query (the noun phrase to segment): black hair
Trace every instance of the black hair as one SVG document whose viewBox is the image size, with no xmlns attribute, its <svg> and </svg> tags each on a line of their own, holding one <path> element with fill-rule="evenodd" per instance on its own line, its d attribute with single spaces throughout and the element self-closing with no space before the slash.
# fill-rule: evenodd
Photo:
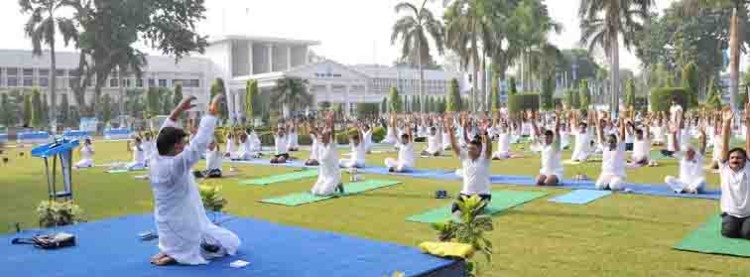
<svg viewBox="0 0 750 277">
<path fill-rule="evenodd" d="M 409 137 L 408 133 L 403 133 L 401 136 L 402 139 L 409 139 Z"/>
<path fill-rule="evenodd" d="M 728 151 L 727 155 L 727 159 L 732 153 L 737 152 L 741 153 L 743 156 L 743 157 L 747 158 L 747 153 L 745 149 L 738 147 L 737 147 Z"/>
<path fill-rule="evenodd" d="M 156 145 L 159 155 L 166 155 L 171 152 L 174 147 L 174 145 L 183 140 L 188 135 L 182 129 L 171 127 L 164 127 L 160 132 L 157 138 Z"/>
<path fill-rule="evenodd" d="M 615 142 L 617 142 L 617 138 L 618 139 L 616 135 L 614 134 L 609 134 L 608 137 L 610 139 L 614 139 Z"/>
<path fill-rule="evenodd" d="M 554 132 L 551 130 L 545 130 L 544 135 L 547 136 L 554 136 Z"/>
<path fill-rule="evenodd" d="M 476 137 L 475 138 L 469 141 L 469 144 L 477 146 L 479 148 L 483 147 L 482 146 L 482 142 L 480 138 Z"/>
<path fill-rule="evenodd" d="M 639 128 L 637 128 L 636 130 L 635 128 L 635 132 L 637 135 L 641 135 L 643 134 L 643 130 Z"/>
<path fill-rule="evenodd" d="M 583 122 L 581 122 L 577 125 L 579 125 L 579 127 L 585 128 L 587 127 L 587 123 Z"/>
</svg>

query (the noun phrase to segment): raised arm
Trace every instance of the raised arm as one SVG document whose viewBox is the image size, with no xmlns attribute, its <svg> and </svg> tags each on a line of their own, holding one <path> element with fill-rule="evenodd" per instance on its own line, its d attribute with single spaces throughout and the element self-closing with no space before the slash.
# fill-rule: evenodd
<svg viewBox="0 0 750 277">
<path fill-rule="evenodd" d="M 536 113 L 532 111 L 528 111 L 528 118 L 531 123 L 532 129 L 532 130 L 537 138 L 541 136 L 541 132 L 538 127 L 537 125 L 536 118 Z"/>
<path fill-rule="evenodd" d="M 603 143 L 603 127 L 599 118 L 599 113 L 597 110 L 594 114 L 594 118 L 596 130 L 597 140 L 599 143 Z"/>
<path fill-rule="evenodd" d="M 207 147 L 214 135 L 214 131 L 217 119 L 220 109 L 220 105 L 223 98 L 221 95 L 217 95 L 212 101 L 209 106 L 208 113 L 202 118 L 196 135 L 191 139 L 190 143 L 186 146 L 185 150 L 176 156 L 175 171 L 181 171 L 190 170 L 195 163 L 201 158 L 201 154 L 207 149 Z M 192 103 L 195 99 L 195 97 L 188 97 L 181 102 L 172 112 L 170 119 L 176 118 L 181 113 L 189 109 L 194 106 Z"/>
<path fill-rule="evenodd" d="M 491 156 L 492 158 L 492 141 L 490 137 L 489 136 L 487 128 L 488 128 L 488 122 L 485 122 L 484 125 L 481 130 L 481 134 L 483 146 L 485 147 L 485 157 L 489 160 Z"/>
<path fill-rule="evenodd" d="M 729 107 L 725 107 L 722 113 L 722 143 L 720 147 L 720 162 L 725 163 L 728 159 L 728 153 L 730 140 L 732 119 L 733 119 L 734 115 L 732 111 Z"/>
<path fill-rule="evenodd" d="M 459 148 L 455 134 L 455 129 L 453 125 L 453 121 L 454 119 L 452 114 L 448 112 L 445 116 L 444 120 L 444 124 L 448 130 L 450 139 L 451 147 L 454 152 L 457 156 L 460 156 L 460 148 Z"/>
<path fill-rule="evenodd" d="M 624 118 L 622 116 L 618 118 L 619 127 L 619 131 L 618 134 L 619 135 L 618 139 L 618 143 L 623 142 L 624 142 L 626 129 Z"/>
<path fill-rule="evenodd" d="M 704 119 L 700 125 L 699 123 L 699 129 L 700 137 L 699 137 L 701 145 L 700 146 L 700 151 L 701 155 L 705 155 L 706 145 L 707 144 L 706 141 L 707 140 L 706 133 L 705 128 L 706 130 L 706 124 L 707 120 Z"/>
</svg>

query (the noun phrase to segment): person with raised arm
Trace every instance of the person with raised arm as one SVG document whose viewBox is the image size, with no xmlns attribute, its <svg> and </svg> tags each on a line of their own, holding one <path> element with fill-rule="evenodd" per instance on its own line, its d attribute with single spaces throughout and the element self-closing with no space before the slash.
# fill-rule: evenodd
<svg viewBox="0 0 750 277">
<path fill-rule="evenodd" d="M 398 154 L 398 160 L 389 157 L 384 160 L 384 165 L 388 168 L 389 172 L 406 172 L 410 171 L 414 169 L 415 160 L 414 153 L 414 139 L 412 129 L 410 125 L 411 121 L 407 119 L 406 123 L 407 127 L 404 133 L 401 135 L 399 143 L 395 146 L 399 149 Z"/>
<path fill-rule="evenodd" d="M 587 160 L 590 154 L 591 142 L 591 136 L 589 135 L 587 123 L 580 121 L 577 112 L 573 112 L 571 123 L 572 132 L 575 137 L 575 142 L 572 155 L 571 160 L 575 162 L 582 162 Z M 591 114 L 595 112 L 589 112 L 589 118 L 591 118 Z M 588 122 L 592 122 L 590 119 Z"/>
<path fill-rule="evenodd" d="M 334 123 L 335 114 L 331 111 L 326 119 L 327 125 L 319 134 L 319 144 L 315 149 L 319 164 L 318 168 L 319 172 L 318 178 L 311 190 L 311 194 L 318 196 L 327 196 L 332 194 L 337 191 L 343 195 L 344 191 L 339 167 L 339 157 L 334 139 L 335 130 Z"/>
<path fill-rule="evenodd" d="M 154 196 L 154 214 L 158 239 L 159 253 L 151 258 L 151 263 L 155 265 L 166 265 L 174 263 L 192 265 L 207 264 L 210 259 L 235 254 L 241 242 L 238 236 L 228 230 L 213 224 L 208 218 L 191 169 L 200 159 L 213 137 L 217 119 L 219 114 L 222 96 L 217 96 L 212 100 L 207 113 L 202 119 L 197 132 L 190 142 L 186 141 L 188 134 L 177 126 L 176 121 L 180 114 L 194 107 L 195 97 L 186 98 L 179 103 L 164 123 L 157 138 L 158 155 L 154 157 L 149 172 L 149 178 Z"/>
<path fill-rule="evenodd" d="M 455 202 L 463 202 L 465 198 L 477 195 L 482 201 L 482 210 L 491 201 L 490 186 L 490 171 L 489 167 L 492 150 L 491 144 L 485 130 L 481 130 L 479 138 L 474 138 L 469 141 L 465 149 L 459 146 L 454 132 L 452 115 L 446 114 L 444 122 L 451 134 L 451 143 L 454 153 L 460 158 L 462 168 L 459 170 L 463 186 Z M 455 214 L 460 212 L 458 204 L 454 203 L 450 211 Z"/>
<path fill-rule="evenodd" d="M 655 166 L 657 165 L 656 161 L 652 160 L 650 156 L 651 148 L 651 140 L 649 139 L 651 120 L 651 116 L 646 116 L 643 121 L 642 128 L 635 128 L 635 139 L 633 143 L 633 151 L 631 155 L 631 160 L 628 166 L 634 167 L 651 166 Z"/>
<path fill-rule="evenodd" d="M 599 141 L 603 141 L 607 144 L 602 145 L 602 152 L 603 159 L 601 169 L 601 173 L 595 184 L 596 188 L 602 190 L 610 189 L 611 190 L 621 190 L 625 189 L 624 180 L 626 176 L 625 169 L 625 145 L 623 140 L 625 133 L 625 123 L 624 125 L 622 115 L 619 119 L 619 132 L 616 134 L 608 134 L 605 139 L 602 120 L 597 120 L 597 133 Z"/>
<path fill-rule="evenodd" d="M 747 166 L 748 158 L 746 149 L 750 149 L 750 134 L 746 138 L 746 148 L 734 148 L 730 150 L 729 147 L 732 125 L 734 114 L 727 106 L 722 113 L 722 138 L 719 171 L 721 190 L 720 204 L 722 220 L 721 233 L 724 237 L 735 238 L 750 239 L 750 166 Z M 746 125 L 750 122 L 750 102 L 745 105 L 745 113 Z"/>
<path fill-rule="evenodd" d="M 540 186 L 554 186 L 559 185 L 563 177 L 564 171 L 562 163 L 561 155 L 560 138 L 559 134 L 560 130 L 560 116 L 559 112 L 556 112 L 555 117 L 554 130 L 544 130 L 543 135 L 544 140 L 541 149 L 541 168 L 536 180 L 536 184 Z M 532 130 L 536 135 L 538 137 L 542 137 L 542 130 L 536 124 L 536 114 L 531 112 L 530 116 L 532 124 Z"/>
<path fill-rule="evenodd" d="M 689 144 L 674 156 L 680 160 L 679 169 L 679 176 L 676 178 L 672 176 L 665 177 L 665 182 L 675 193 L 687 193 L 694 194 L 701 193 L 705 185 L 705 179 L 703 171 L 703 156 L 705 152 L 706 144 L 706 135 L 704 130 L 701 125 L 699 140 L 702 142 L 699 151 L 693 146 Z M 670 136 L 676 136 L 677 132 L 671 132 Z M 677 140 L 673 139 L 673 143 L 677 144 Z M 679 146 L 675 145 L 676 149 Z"/>
</svg>

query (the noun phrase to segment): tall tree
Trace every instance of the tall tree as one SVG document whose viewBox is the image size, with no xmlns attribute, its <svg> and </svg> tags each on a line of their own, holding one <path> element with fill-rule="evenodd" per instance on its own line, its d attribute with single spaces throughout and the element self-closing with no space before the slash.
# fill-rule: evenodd
<svg viewBox="0 0 750 277">
<path fill-rule="evenodd" d="M 681 85 L 686 91 L 688 98 L 688 107 L 698 107 L 698 86 L 699 88 L 698 79 L 698 74 L 696 68 L 695 63 L 689 63 L 683 67 L 681 77 Z"/>
<path fill-rule="evenodd" d="M 579 87 L 580 103 L 581 108 L 584 110 L 588 110 L 590 105 L 591 105 L 591 93 L 589 89 L 588 82 L 587 80 L 582 80 Z"/>
<path fill-rule="evenodd" d="M 401 2 L 394 7 L 397 14 L 407 10 L 409 14 L 404 16 L 397 20 L 393 27 L 391 38 L 391 43 L 394 44 L 400 39 L 402 46 L 401 54 L 403 59 L 407 58 L 414 51 L 416 51 L 417 57 L 417 64 L 420 76 L 419 85 L 419 98 L 423 98 L 424 94 L 424 74 L 423 70 L 424 62 L 431 60 L 428 36 L 432 38 L 440 54 L 443 52 L 443 28 L 441 22 L 435 18 L 430 10 L 424 7 L 428 0 L 423 0 L 420 8 L 408 2 Z M 419 108 L 422 113 L 425 110 L 422 104 Z"/>
<path fill-rule="evenodd" d="M 7 127 L 10 127 L 14 125 L 14 121 L 15 115 L 12 113 L 14 109 L 11 105 L 9 98 L 7 93 L 2 93 L 0 96 L 0 109 L 0 123 Z"/>
<path fill-rule="evenodd" d="M 388 112 L 388 99 L 387 97 L 383 97 L 380 108 L 381 113 L 383 113 L 384 114 Z"/>
<path fill-rule="evenodd" d="M 174 106 L 172 102 L 174 98 L 173 93 L 167 88 L 159 88 L 159 94 L 161 98 L 160 103 L 161 108 L 160 109 L 160 114 L 163 115 L 168 115 L 171 111 L 171 110 Z"/>
<path fill-rule="evenodd" d="M 514 95 L 517 93 L 516 80 L 514 77 L 511 77 L 509 81 L 509 90 L 508 94 L 510 95 Z"/>
<path fill-rule="evenodd" d="M 69 126 L 70 114 L 70 108 L 67 94 L 62 94 L 61 97 L 61 102 L 58 117 L 58 122 L 64 126 L 62 127 Z"/>
<path fill-rule="evenodd" d="M 75 25 L 79 27 L 81 32 L 77 46 L 80 51 L 77 69 L 73 71 L 74 78 L 70 81 L 78 108 L 85 107 L 85 91 L 96 79 L 91 105 L 88 109 L 83 109 L 84 114 L 94 114 L 102 88 L 111 73 L 117 68 L 140 74 L 140 70 L 145 64 L 145 55 L 132 46 L 137 42 L 141 42 L 165 55 L 173 55 L 177 60 L 192 52 L 202 52 L 207 44 L 206 37 L 198 34 L 196 30 L 196 23 L 204 18 L 205 9 L 203 0 L 190 1 L 178 0 L 65 0 L 64 4 L 75 8 Z"/>
<path fill-rule="evenodd" d="M 177 83 L 175 86 L 173 96 L 172 94 L 172 99 L 171 103 L 173 107 L 177 106 L 182 99 L 184 98 L 182 90 L 183 90 L 182 83 Z"/>
<path fill-rule="evenodd" d="M 452 79 L 449 85 L 449 89 L 447 97 L 447 101 L 446 110 L 448 112 L 457 112 L 462 111 L 461 103 L 462 104 L 458 81 L 456 79 Z"/>
<path fill-rule="evenodd" d="M 494 112 L 499 110 L 500 101 L 499 88 L 498 77 L 493 75 L 492 79 L 491 92 L 492 90 L 491 103 L 491 110 Z"/>
<path fill-rule="evenodd" d="M 226 100 L 226 90 L 224 82 L 225 81 L 221 78 L 216 78 L 213 82 L 210 88 L 210 92 L 211 98 L 212 99 L 217 95 L 224 95 Z M 222 112 L 221 113 L 221 117 L 222 121 L 226 121 L 229 115 L 228 114 L 227 101 L 224 101 L 225 104 L 222 104 L 221 107 Z"/>
<path fill-rule="evenodd" d="M 389 112 L 394 113 L 398 113 L 402 112 L 402 108 L 401 97 L 399 97 L 399 93 L 396 87 L 391 87 L 390 95 L 389 95 L 388 99 L 390 103 L 389 104 Z"/>
<path fill-rule="evenodd" d="M 256 80 L 248 80 L 246 85 L 245 106 L 244 104 L 245 110 L 244 109 L 246 121 L 247 119 L 252 123 L 256 114 L 255 105 L 257 105 L 256 100 L 258 96 L 258 89 Z"/>
<path fill-rule="evenodd" d="M 108 123 L 112 118 L 112 111 L 114 107 L 113 100 L 112 102 L 112 97 L 108 94 L 104 94 L 104 95 L 101 99 L 100 103 L 101 107 L 101 118 L 101 122 Z M 164 101 L 167 102 L 168 104 L 168 101 Z"/>
<path fill-rule="evenodd" d="M 636 91 L 634 79 L 628 79 L 625 84 L 625 96 L 624 103 L 625 107 L 635 106 Z"/>
<path fill-rule="evenodd" d="M 29 127 L 32 123 L 32 119 L 33 109 L 31 97 L 28 93 L 24 93 L 23 98 L 23 125 Z"/>
<path fill-rule="evenodd" d="M 146 93 L 146 118 L 151 118 L 159 114 L 162 107 L 161 102 L 160 104 L 161 98 L 159 94 L 159 89 L 154 87 L 150 87 Z"/>
<path fill-rule="evenodd" d="M 643 21 L 647 18 L 649 10 L 653 1 L 649 0 L 581 0 L 579 15 L 581 19 L 581 44 L 588 44 L 590 52 L 597 46 L 601 47 L 607 56 L 610 64 L 610 110 L 613 115 L 618 112 L 620 83 L 619 76 L 619 41 L 621 37 L 625 47 L 629 49 L 636 39 L 636 35 L 642 28 L 642 24 L 638 21 Z"/>
<path fill-rule="evenodd" d="M 555 81 L 554 76 L 547 76 L 542 79 L 542 87 L 540 97 L 542 110 L 546 111 L 550 111 L 554 109 L 554 101 L 553 96 L 555 88 Z M 577 93 L 573 92 L 574 96 Z"/>
<path fill-rule="evenodd" d="M 64 7 L 67 0 L 18 0 L 22 13 L 30 15 L 24 28 L 25 35 L 30 38 L 32 43 L 32 52 L 34 56 L 42 56 L 42 45 L 45 44 L 49 47 L 50 60 L 49 81 L 49 92 L 51 104 L 49 107 L 49 113 L 51 120 L 51 126 L 56 129 L 57 121 L 57 102 L 56 57 L 56 38 L 59 34 L 63 39 L 64 46 L 68 46 L 70 41 L 77 41 L 78 37 L 78 32 L 73 21 L 69 18 L 63 17 L 58 14 L 58 10 Z"/>
<path fill-rule="evenodd" d="M 715 85 L 713 77 L 709 82 L 708 89 L 708 95 L 706 98 L 706 105 L 714 110 L 718 110 L 721 109 L 722 104 L 721 99 L 721 91 L 719 87 Z"/>
<path fill-rule="evenodd" d="M 303 79 L 286 77 L 282 79 L 280 79 L 276 82 L 276 86 L 274 90 L 274 95 L 272 98 L 272 103 L 276 106 L 292 112 L 295 112 L 307 105 L 315 102 L 312 94 L 308 93 L 307 88 L 307 81 Z"/>
<path fill-rule="evenodd" d="M 43 116 L 42 114 L 43 110 L 40 92 L 37 88 L 32 90 L 31 107 L 31 125 L 35 128 L 41 128 L 43 124 Z"/>
</svg>

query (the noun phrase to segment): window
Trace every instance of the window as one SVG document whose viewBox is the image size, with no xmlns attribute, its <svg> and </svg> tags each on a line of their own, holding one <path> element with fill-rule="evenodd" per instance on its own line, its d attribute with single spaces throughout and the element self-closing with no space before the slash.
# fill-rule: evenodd
<svg viewBox="0 0 750 277">
<path fill-rule="evenodd" d="M 34 70 L 32 69 L 27 68 L 23 69 L 23 75 L 26 76 L 33 76 L 33 74 Z"/>
<path fill-rule="evenodd" d="M 57 69 L 56 72 L 56 76 L 65 76 L 66 70 L 62 69 Z"/>
<path fill-rule="evenodd" d="M 26 87 L 32 87 L 33 85 L 33 78 L 31 77 L 24 77 L 23 80 L 23 86 Z"/>
<path fill-rule="evenodd" d="M 136 80 L 136 87 L 141 88 L 143 87 L 143 79 L 139 78 L 137 79 Z"/>
<path fill-rule="evenodd" d="M 121 85 L 126 88 L 131 87 L 131 83 L 132 84 L 130 79 L 123 79 Z"/>
<path fill-rule="evenodd" d="M 167 87 L 167 79 L 159 79 L 158 82 L 159 87 Z"/>
<path fill-rule="evenodd" d="M 40 77 L 39 80 L 39 85 L 42 87 L 48 87 L 49 83 L 49 78 L 47 77 Z"/>
<path fill-rule="evenodd" d="M 6 71 L 7 75 L 10 76 L 17 76 L 18 74 L 18 68 L 7 68 Z"/>
<path fill-rule="evenodd" d="M 119 80 L 115 79 L 110 79 L 109 82 L 109 87 L 118 87 L 118 83 L 117 81 Z"/>
<path fill-rule="evenodd" d="M 40 77 L 41 76 L 49 76 L 50 72 L 48 69 L 39 69 L 38 73 Z"/>
<path fill-rule="evenodd" d="M 8 77 L 7 82 L 8 86 L 11 87 L 17 87 L 18 85 L 18 79 L 15 77 Z"/>
<path fill-rule="evenodd" d="M 154 87 L 155 85 L 155 79 L 150 78 L 149 80 L 148 78 L 148 86 L 150 87 Z"/>
</svg>

